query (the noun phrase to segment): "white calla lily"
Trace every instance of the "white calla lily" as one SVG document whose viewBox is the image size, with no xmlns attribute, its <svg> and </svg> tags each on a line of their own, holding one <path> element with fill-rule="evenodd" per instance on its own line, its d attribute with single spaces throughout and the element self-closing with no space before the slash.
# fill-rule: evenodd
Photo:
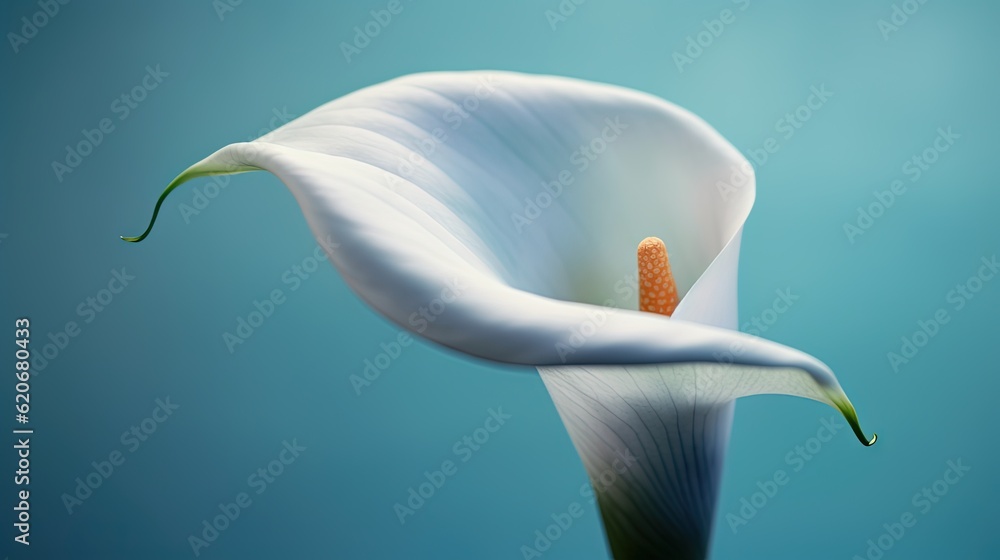
<svg viewBox="0 0 1000 560">
<path fill-rule="evenodd" d="M 737 267 L 742 228 L 755 198 L 753 172 L 741 154 L 698 117 L 658 98 L 622 88 L 569 79 L 496 72 L 416 74 L 364 89 L 322 106 L 255 141 L 227 146 L 185 171 L 167 187 L 155 209 L 176 186 L 198 176 L 266 169 L 280 178 L 294 194 L 315 236 L 329 248 L 329 258 L 358 296 L 398 325 L 460 352 L 500 362 L 537 366 L 596 488 L 612 554 L 617 558 L 702 558 L 706 557 L 735 397 L 777 392 L 814 399 L 838 408 L 866 446 L 854 409 L 829 368 L 809 354 L 737 332 Z M 653 234 L 666 241 L 681 301 L 672 318 L 635 311 L 635 244 Z"/>
</svg>

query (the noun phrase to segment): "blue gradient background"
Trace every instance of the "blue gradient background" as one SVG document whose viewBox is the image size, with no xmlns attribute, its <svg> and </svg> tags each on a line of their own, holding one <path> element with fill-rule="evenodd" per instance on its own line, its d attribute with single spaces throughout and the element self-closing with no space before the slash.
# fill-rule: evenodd
<svg viewBox="0 0 1000 560">
<path fill-rule="evenodd" d="M 558 1 L 412 2 L 349 64 L 338 47 L 387 2 L 243 2 L 220 21 L 210 0 L 177 3 L 71 2 L 18 52 L 0 47 L 4 79 L 0 251 L 4 331 L 11 340 L 14 317 L 31 317 L 35 352 L 70 319 L 83 330 L 33 381 L 31 549 L 12 544 L 13 486 L 7 482 L 0 507 L 9 558 L 190 558 L 189 536 L 243 490 L 254 500 L 201 558 L 517 558 L 552 515 L 579 501 L 587 512 L 544 553 L 544 559 L 606 559 L 597 510 L 578 494 L 587 478 L 540 380 L 529 371 L 474 362 L 420 342 L 410 347 L 358 397 L 348 381 L 398 330 L 361 304 L 327 265 L 290 293 L 281 273 L 308 256 L 315 245 L 292 195 L 272 175 L 240 175 L 187 224 L 177 209 L 210 181 L 198 179 L 167 200 L 153 236 L 139 246 L 120 242 L 117 236 L 139 234 L 162 187 L 181 170 L 227 143 L 258 135 L 278 109 L 297 115 L 358 88 L 417 71 L 490 68 L 565 75 L 629 86 L 661 96 L 700 114 L 742 150 L 759 148 L 782 116 L 807 100 L 810 86 L 824 84 L 835 95 L 759 169 L 757 203 L 745 230 L 740 283 L 742 320 L 769 309 L 779 288 L 801 297 L 763 336 L 813 353 L 833 367 L 879 444 L 866 450 L 844 429 L 798 472 L 791 472 L 785 455 L 806 442 L 834 411 L 812 401 L 772 396 L 743 400 L 738 405 L 713 542 L 712 558 L 845 559 L 861 555 L 886 524 L 913 510 L 912 496 L 942 476 L 948 460 L 960 458 L 972 468 L 883 558 L 988 558 L 1000 543 L 993 524 L 999 497 L 994 403 L 1000 281 L 989 283 L 962 311 L 952 312 L 945 295 L 1000 249 L 996 160 L 998 4 L 929 1 L 886 41 L 875 23 L 891 16 L 893 1 L 798 2 L 753 0 L 744 12 L 732 2 L 588 1 L 553 31 L 543 13 Z M 391 507 L 453 453 L 452 446 L 498 406 L 513 417 L 403 526 Z M 866 233 L 850 244 L 842 228 L 901 172 L 902 163 L 931 144 L 940 126 L 962 136 Z M 155 399 L 168 396 L 181 407 L 70 516 L 60 498 L 121 444 L 120 434 L 152 413 Z M 274 288 L 284 288 L 289 299 L 232 355 L 220 337 Z M 894 373 L 885 355 L 942 306 L 953 318 L 910 363 Z M 117 128 L 76 170 L 57 181 L 50 164 L 106 116 Z M 670 57 L 724 8 L 736 9 L 736 20 L 681 73 Z M 778 469 L 789 471 L 791 480 L 745 525 L 733 531 L 725 518 Z M 123 266 L 137 279 L 86 325 L 75 309 Z M 158 63 L 170 76 L 121 122 L 109 105 Z M 307 448 L 261 495 L 247 489 L 247 476 L 277 458 L 284 440 Z M 1 31 L 17 31 L 36 3 L 3 2 Z M 15 453 L 7 446 L 0 459 L 4 479 L 14 470 Z M 15 379 L 8 375 L 0 392 L 10 404 Z M 14 427 L 9 403 L 0 417 Z"/>
</svg>

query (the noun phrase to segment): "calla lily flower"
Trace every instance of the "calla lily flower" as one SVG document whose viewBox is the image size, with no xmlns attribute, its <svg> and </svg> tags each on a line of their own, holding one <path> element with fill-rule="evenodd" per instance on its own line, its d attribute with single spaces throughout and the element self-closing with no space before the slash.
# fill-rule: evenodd
<svg viewBox="0 0 1000 560">
<path fill-rule="evenodd" d="M 657 97 L 619 87 L 564 78 L 497 72 L 463 72 L 408 75 L 334 100 L 256 140 L 228 145 L 181 173 L 160 197 L 152 220 L 169 192 L 194 177 L 259 170 L 271 171 L 292 191 L 315 237 L 327 248 L 330 260 L 358 296 L 391 321 L 445 347 L 491 361 L 536 366 L 593 482 L 613 558 L 706 558 L 735 398 L 764 393 L 795 395 L 823 402 L 841 411 L 865 446 L 875 442 L 863 435 L 854 409 L 829 367 L 806 353 L 737 331 L 737 268 L 742 230 L 756 194 L 752 169 L 738 151 L 700 118 Z M 665 240 L 680 302 L 671 317 L 638 311 L 635 249 L 649 235 Z"/>
</svg>

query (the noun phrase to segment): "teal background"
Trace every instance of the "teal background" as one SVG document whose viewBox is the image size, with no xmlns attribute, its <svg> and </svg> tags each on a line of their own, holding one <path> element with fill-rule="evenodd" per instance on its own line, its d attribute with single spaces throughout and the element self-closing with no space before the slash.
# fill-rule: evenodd
<svg viewBox="0 0 1000 560">
<path fill-rule="evenodd" d="M 170 3 L 70 2 L 15 54 L 8 42 L 0 50 L 4 78 L 0 231 L 3 330 L 12 342 L 14 318 L 30 316 L 35 353 L 70 320 L 81 330 L 32 381 L 31 547 L 12 544 L 13 488 L 9 481 L 0 500 L 5 552 L 11 558 L 190 558 L 189 536 L 243 490 L 254 500 L 200 558 L 518 558 L 554 514 L 579 501 L 586 511 L 544 554 L 543 559 L 606 559 L 598 513 L 579 492 L 586 476 L 540 380 L 528 370 L 474 362 L 420 342 L 406 348 L 377 381 L 357 395 L 349 382 L 398 330 L 360 303 L 326 263 L 292 293 L 280 278 L 316 247 L 294 199 L 275 177 L 262 173 L 236 176 L 199 214 L 184 219 L 179 209 L 211 182 L 198 179 L 168 199 L 152 237 L 136 246 L 117 238 L 140 233 L 163 186 L 180 171 L 223 145 L 261 134 L 277 110 L 299 115 L 342 94 L 403 74 L 427 70 L 498 69 L 557 74 L 619 84 L 656 94 L 698 113 L 744 152 L 777 137 L 781 149 L 757 169 L 758 199 L 745 229 L 740 280 L 741 320 L 762 315 L 782 288 L 800 297 L 762 336 L 811 352 L 831 365 L 879 443 L 865 449 L 844 429 L 796 473 L 785 459 L 835 412 L 815 402 L 771 395 L 739 402 L 712 544 L 712 558 L 827 559 L 865 557 L 871 540 L 908 511 L 918 520 L 883 558 L 990 558 L 1000 544 L 993 522 L 999 497 L 994 403 L 1000 281 L 990 282 L 960 311 L 946 302 L 947 294 L 1000 249 L 996 160 L 998 4 L 929 0 L 885 41 L 876 23 L 892 16 L 891 0 L 828 2 L 670 2 L 588 0 L 553 30 L 545 15 L 558 1 L 411 2 L 348 64 L 339 46 L 388 2 L 243 2 L 219 18 L 211 0 Z M 402 526 L 392 510 L 429 471 L 454 458 L 453 444 L 482 425 L 492 406 L 513 417 Z M 276 287 L 288 298 L 232 355 L 221 336 Z M 107 116 L 116 127 L 74 171 L 57 180 L 50 163 Z M 894 371 L 886 357 L 940 307 L 952 318 L 909 363 Z M 849 243 L 843 227 L 899 177 L 909 188 L 865 233 Z M 60 498 L 117 449 L 126 461 L 70 515 Z M 671 56 L 728 7 L 737 18 L 681 73 Z M 775 130 L 775 123 L 823 83 L 834 95 L 789 140 Z M 130 453 L 119 438 L 167 396 L 180 407 L 136 450 Z M 914 183 L 901 167 L 949 125 L 961 137 Z M 158 63 L 169 76 L 123 121 L 110 105 Z M 88 324 L 75 311 L 122 267 L 136 279 Z M 959 458 L 972 469 L 924 514 L 910 500 Z M 294 439 L 306 449 L 258 496 L 246 479 Z M 735 532 L 727 520 L 780 468 L 790 480 Z M 37 3 L 3 2 L 1 31 L 17 32 Z M 3 383 L 3 424 L 13 426 L 14 377 Z M 0 463 L 5 479 L 15 469 L 15 453 L 6 445 Z"/>
</svg>

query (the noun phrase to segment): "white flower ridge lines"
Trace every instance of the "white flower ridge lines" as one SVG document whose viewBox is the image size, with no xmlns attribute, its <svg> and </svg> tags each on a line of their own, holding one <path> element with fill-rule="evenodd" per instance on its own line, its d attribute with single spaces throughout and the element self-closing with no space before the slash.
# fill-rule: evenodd
<svg viewBox="0 0 1000 560">
<path fill-rule="evenodd" d="M 565 188 L 573 184 L 578 176 L 590 169 L 591 164 L 607 151 L 611 144 L 618 140 L 624 131 L 628 129 L 628 124 L 622 123 L 620 117 L 605 118 L 601 132 L 592 138 L 586 143 L 579 146 L 569 157 L 569 162 L 576 170 L 572 171 L 568 168 L 562 170 L 549 181 L 543 181 L 541 187 L 534 198 L 525 198 L 525 205 L 522 213 L 512 213 L 510 217 L 517 233 L 523 233 L 524 229 L 534 223 L 553 202 L 563 194 Z"/>
<path fill-rule="evenodd" d="M 237 316 L 235 320 L 236 325 L 233 332 L 226 331 L 222 332 L 222 339 L 230 354 L 235 353 L 237 347 L 251 338 L 258 328 L 262 326 L 266 320 L 274 314 L 278 307 L 287 301 L 286 293 L 280 288 L 275 288 L 262 300 L 253 300 L 251 304 L 253 308 L 246 316 Z M 333 241 L 331 237 L 327 236 L 322 245 L 317 245 L 312 252 L 297 263 L 288 268 L 281 274 L 280 278 L 283 285 L 289 286 L 289 292 L 295 292 L 301 287 L 302 283 L 318 270 L 321 262 L 328 260 L 328 253 L 336 250 L 339 244 Z"/>
<path fill-rule="evenodd" d="M 448 123 L 452 131 L 456 131 L 481 107 L 482 103 L 495 95 L 499 81 L 495 75 L 490 74 L 484 77 L 480 77 L 476 86 L 471 93 L 464 98 L 460 104 L 455 103 L 442 113 L 442 120 Z M 447 140 L 446 132 L 442 129 L 436 127 L 432 132 L 433 137 L 443 142 Z M 400 175 L 405 177 L 410 175 L 413 170 L 405 168 L 405 162 L 401 162 L 399 169 Z M 425 141 L 420 147 L 424 157 L 428 157 L 434 151 L 426 152 L 427 145 Z M 419 165 L 423 163 L 423 159 L 414 160 L 412 153 L 408 162 L 414 165 Z"/>
<path fill-rule="evenodd" d="M 921 516 L 928 514 L 950 490 L 955 485 L 970 471 L 971 467 L 963 463 L 963 458 L 946 461 L 946 468 L 941 477 L 912 495 L 911 504 Z M 884 532 L 873 538 L 868 539 L 864 557 L 858 554 L 853 555 L 852 560 L 879 560 L 905 536 L 908 530 L 914 527 L 918 521 L 918 516 L 911 510 L 906 510 L 897 519 L 882 525 Z"/>
<path fill-rule="evenodd" d="M 779 491 L 791 481 L 791 476 L 784 468 L 779 468 L 769 477 L 756 483 L 757 489 L 747 496 L 742 496 L 739 501 L 739 508 L 726 514 L 725 518 L 733 534 L 746 525 L 775 498 Z M 814 436 L 807 439 L 801 444 L 797 445 L 784 456 L 784 463 L 791 468 L 791 473 L 799 472 L 820 453 L 823 448 L 845 425 L 838 421 L 843 419 L 835 415 L 820 420 L 821 424 Z"/>
<path fill-rule="evenodd" d="M 408 516 L 412 517 L 453 477 L 458 473 L 459 466 L 469 461 L 491 438 L 491 434 L 498 432 L 513 415 L 503 413 L 502 407 L 498 405 L 497 409 L 490 408 L 482 426 L 477 428 L 469 435 L 464 436 L 453 444 L 452 449 L 453 454 L 459 459 L 458 463 L 450 459 L 446 459 L 441 463 L 439 468 L 432 471 L 424 471 L 424 480 L 414 486 L 408 487 L 406 499 L 393 505 L 393 511 L 401 525 L 405 525 Z"/>
<path fill-rule="evenodd" d="M 71 173 L 82 164 L 83 160 L 92 154 L 116 128 L 114 121 L 109 117 L 103 117 L 93 129 L 85 128 L 81 130 L 82 139 L 74 145 L 65 145 L 66 154 L 62 161 L 56 160 L 51 161 L 52 169 L 59 183 L 63 182 L 65 175 Z M 150 92 L 156 89 L 170 74 L 161 70 L 158 63 L 155 67 L 147 65 L 145 74 L 136 86 L 112 100 L 109 111 L 118 116 L 119 121 L 125 121 L 139 105 L 146 99 Z"/>
<path fill-rule="evenodd" d="M 22 17 L 20 21 L 22 25 L 20 29 L 20 34 L 13 31 L 7 33 L 7 37 L 13 51 L 16 54 L 20 52 L 21 48 L 31 40 L 59 14 L 62 6 L 69 4 L 70 0 L 38 0 L 37 5 L 40 9 L 30 15 Z"/>
<path fill-rule="evenodd" d="M 391 190 L 397 190 L 403 180 L 412 178 L 417 167 L 423 166 L 431 156 L 439 150 L 449 139 L 448 133 L 443 127 L 436 127 L 414 144 L 406 158 L 399 158 L 395 174 L 388 171 L 384 173 L 387 184 Z M 441 113 L 441 119 L 447 123 L 452 132 L 457 130 L 496 93 L 499 81 L 495 75 L 489 74 L 484 77 L 480 77 L 472 92 L 464 97 L 460 103 L 453 103 Z"/>
<path fill-rule="evenodd" d="M 684 65 L 691 65 L 724 33 L 726 26 L 734 24 L 737 19 L 737 13 L 725 7 L 719 14 L 717 19 L 703 20 L 702 25 L 705 29 L 701 29 L 694 34 L 686 36 L 686 42 L 683 54 L 675 50 L 672 54 L 672 58 L 679 73 L 684 73 Z M 750 0 L 731 0 L 737 6 L 740 12 L 746 11 L 750 4 Z"/>
<path fill-rule="evenodd" d="M 114 473 L 118 472 L 129 456 L 124 453 L 119 449 L 115 449 L 106 455 L 106 459 L 90 462 L 94 470 L 83 476 L 75 479 L 76 485 L 72 493 L 64 492 L 61 496 L 61 500 L 68 514 L 72 515 L 75 508 L 80 506 L 94 494 Z M 167 421 L 180 406 L 171 402 L 169 395 L 161 399 L 157 398 L 154 402 L 155 406 L 149 416 L 122 433 L 120 437 L 121 445 L 126 448 L 128 454 L 135 453 L 157 430 L 159 425 Z"/>
<path fill-rule="evenodd" d="M 908 186 L 900 179 L 894 179 L 885 191 L 873 190 L 873 196 L 876 200 L 865 207 L 858 207 L 855 222 L 845 221 L 843 225 L 844 232 L 849 242 L 853 245 L 857 238 L 867 232 L 882 215 L 895 204 L 897 198 L 907 193 Z M 916 183 L 939 159 L 942 154 L 950 149 L 961 136 L 953 132 L 951 126 L 938 128 L 937 135 L 930 145 L 918 154 L 914 154 L 901 165 L 901 173 L 909 178 L 911 183 Z"/>
<path fill-rule="evenodd" d="M 900 338 L 901 344 L 897 352 L 891 351 L 887 353 L 887 359 L 894 373 L 898 373 L 903 365 L 907 364 L 935 337 L 940 333 L 944 325 L 950 322 L 952 318 L 947 307 L 940 307 L 927 319 L 921 319 L 916 322 L 917 328 L 911 335 L 905 335 Z M 957 284 L 945 294 L 944 298 L 954 312 L 964 309 L 984 287 L 991 280 L 1000 272 L 1000 262 L 995 254 L 988 258 L 984 256 L 979 261 L 983 264 L 978 267 L 977 271 L 962 282 Z"/>
<path fill-rule="evenodd" d="M 177 207 L 186 225 L 190 223 L 192 216 L 196 216 L 206 209 L 209 205 L 230 183 L 232 175 L 216 175 L 209 179 L 203 186 L 194 188 L 190 204 L 180 202 Z M 271 109 L 273 115 L 269 121 L 268 126 L 247 137 L 247 141 L 250 142 L 272 131 L 296 118 L 296 115 L 291 114 L 285 106 L 280 109 L 275 107 Z"/>
<path fill-rule="evenodd" d="M 199 557 L 204 548 L 208 548 L 240 517 L 244 510 L 250 507 L 253 503 L 253 499 L 249 493 L 245 491 L 238 492 L 232 502 L 218 504 L 219 513 L 202 521 L 200 525 L 200 537 L 195 534 L 190 534 L 187 539 L 195 557 Z M 297 438 L 293 438 L 290 443 L 286 440 L 282 442 L 282 448 L 275 459 L 253 472 L 247 477 L 246 482 L 248 487 L 255 490 L 254 494 L 259 495 L 266 491 L 284 472 L 286 467 L 292 464 L 307 448 L 297 443 Z"/>
<path fill-rule="evenodd" d="M 79 303 L 75 308 L 77 315 L 84 319 L 84 324 L 89 324 L 112 303 L 117 295 L 122 293 L 131 281 L 135 280 L 135 276 L 126 272 L 126 267 L 110 270 L 111 277 L 107 283 L 107 288 L 100 289 L 93 296 L 89 296 Z M 38 375 L 67 348 L 72 339 L 78 337 L 82 331 L 81 326 L 75 321 L 67 321 L 63 327 L 55 333 L 49 332 L 47 336 L 48 340 L 32 358 L 31 363 L 31 370 L 34 377 Z"/>
<path fill-rule="evenodd" d="M 731 160 L 727 145 L 703 121 L 609 86 L 509 74 L 519 85 L 519 97 L 505 100 L 507 110 L 480 112 L 475 120 L 490 118 L 494 130 L 511 131 L 510 140 L 538 132 L 557 141 L 523 143 L 512 153 L 506 146 L 455 154 L 463 162 L 482 157 L 474 168 L 463 168 L 455 177 L 470 181 L 440 181 L 440 195 L 413 202 L 370 195 L 368 178 L 384 169 L 384 150 L 354 155 L 364 169 L 330 169 L 328 159 L 314 154 L 337 154 L 342 144 L 316 141 L 310 153 L 294 149 L 280 150 L 287 158 L 277 171 L 303 206 L 310 205 L 308 226 L 319 237 L 354 223 L 372 234 L 357 236 L 357 252 L 336 262 L 343 276 L 363 300 L 397 324 L 405 325 L 415 306 L 434 295 L 454 275 L 478 284 L 485 299 L 477 309 L 496 320 L 482 320 L 483 314 L 468 313 L 432 322 L 422 334 L 459 352 L 515 364 L 537 364 L 589 474 L 600 473 L 638 430 L 651 445 L 631 451 L 657 469 L 656 477 L 622 475 L 630 485 L 619 484 L 611 491 L 620 498 L 601 510 L 606 518 L 635 525 L 648 543 L 701 553 L 708 548 L 734 397 L 767 392 L 819 397 L 840 407 L 861 436 L 854 412 L 831 373 L 812 356 L 759 339 L 753 341 L 754 363 L 802 368 L 801 386 L 790 387 L 786 377 L 758 375 L 729 380 L 711 396 L 685 393 L 701 373 L 714 374 L 711 352 L 743 337 L 730 328 L 736 321 L 735 289 L 738 242 L 722 254 L 712 242 L 722 235 L 737 237 L 746 217 L 743 212 L 724 211 L 714 220 L 680 220 L 678 232 L 693 243 L 684 256 L 694 268 L 713 260 L 721 264 L 687 272 L 702 275 L 703 300 L 692 303 L 684 321 L 670 321 L 632 313 L 618 315 L 620 327 L 604 335 L 590 361 L 604 367 L 554 367 L 557 339 L 575 328 L 595 306 L 532 296 L 583 292 L 584 286 L 573 282 L 571 270 L 551 269 L 548 274 L 505 275 L 510 256 L 532 243 L 511 238 L 510 225 L 477 237 L 479 225 L 494 226 L 506 203 L 494 204 L 490 212 L 480 212 L 477 203 L 490 203 L 496 190 L 484 171 L 504 182 L 535 176 L 531 190 L 561 168 L 576 142 L 567 147 L 565 140 L 598 134 L 608 113 L 593 113 L 596 107 L 616 106 L 609 116 L 637 114 L 650 121 L 643 129 L 669 133 L 657 124 L 682 123 L 675 146 L 683 163 L 680 178 L 704 177 L 722 157 Z M 368 129 L 386 131 L 401 118 L 422 124 L 443 108 L 440 96 L 423 95 L 410 104 L 411 89 L 389 85 L 357 91 L 343 109 L 359 109 Z M 454 91 L 449 84 L 470 84 L 475 74 L 439 74 L 408 78 L 426 89 Z M 226 147 L 189 168 L 189 174 L 213 171 L 216 162 L 241 160 L 242 144 Z M 603 221 L 592 236 L 608 235 L 607 246 L 628 242 L 629 232 Z M 444 463 L 422 486 L 424 496 L 436 492 L 456 466 Z M 541 95 L 554 102 L 543 120 L 529 111 L 515 110 Z M 626 166 L 604 166 L 601 183 L 623 183 L 616 178 L 633 178 Z M 358 179 L 359 184 L 334 197 L 328 194 L 330 182 Z M 367 109 L 380 100 L 399 100 L 397 115 Z M 566 243 L 565 249 L 582 255 L 592 247 L 582 235 Z M 648 145 L 615 161 L 640 164 L 646 160 Z M 300 122 L 301 128 L 330 121 L 323 110 Z M 316 138 L 313 131 L 287 137 L 289 147 Z M 504 238 L 509 242 L 492 259 L 486 242 Z M 578 395 L 593 392 L 597 404 L 583 412 Z M 641 205 L 642 177 L 627 192 Z M 528 255 L 539 260 L 550 257 L 549 247 L 539 247 Z M 628 354 L 646 356 L 653 366 L 629 363 Z M 650 498 L 639 510 L 628 503 L 643 493 Z M 590 302 L 594 282 L 614 271 L 602 271 L 585 288 Z M 400 497 L 422 506 L 427 498 L 419 494 Z M 518 330 L 502 318 L 517 314 Z M 389 243 L 410 239 L 417 241 L 412 247 Z M 612 420 L 620 408 L 626 409 L 626 419 Z M 692 196 L 700 196 L 696 179 L 690 186 Z M 667 337 L 642 332 L 648 325 Z M 539 126 L 567 133 L 547 135 Z M 471 137 L 489 139 L 487 129 Z M 663 428 L 648 429 L 647 420 Z M 393 504 L 386 499 L 385 516 Z M 608 443 L 605 434 L 619 439 Z"/>
</svg>

